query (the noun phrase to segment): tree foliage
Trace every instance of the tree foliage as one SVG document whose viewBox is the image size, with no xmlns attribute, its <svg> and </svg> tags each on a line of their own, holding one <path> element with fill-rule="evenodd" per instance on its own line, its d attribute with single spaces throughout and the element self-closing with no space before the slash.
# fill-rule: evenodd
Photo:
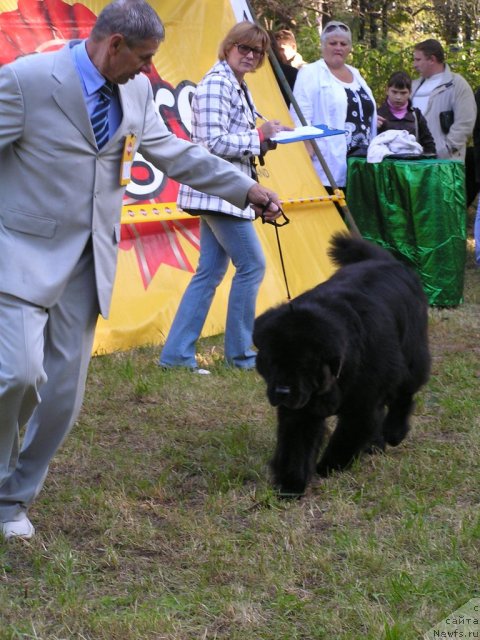
<svg viewBox="0 0 480 640">
<path fill-rule="evenodd" d="M 480 88 L 480 70 L 478 63 L 480 56 L 480 45 L 475 44 L 480 34 L 480 0 L 359 0 L 350 0 L 349 4 L 341 0 L 249 0 L 257 19 L 270 31 L 285 28 L 291 29 L 296 35 L 299 50 L 308 63 L 320 57 L 319 29 L 330 19 L 341 19 L 350 26 L 353 35 L 354 47 L 350 62 L 359 69 L 366 79 L 378 100 L 383 100 L 386 82 L 391 72 L 402 69 L 414 75 L 412 64 L 413 44 L 429 38 L 436 38 L 443 44 L 447 53 L 447 60 L 453 70 L 463 75 L 474 89 Z"/>
<path fill-rule="evenodd" d="M 388 77 L 395 71 L 402 70 L 407 71 L 412 77 L 416 76 L 413 66 L 413 46 L 400 48 L 396 45 L 389 45 L 385 50 L 371 49 L 364 45 L 356 43 L 349 62 L 358 69 L 365 78 L 379 103 L 384 100 Z M 453 71 L 459 73 L 467 80 L 474 91 L 480 87 L 480 69 L 477 62 L 480 56 L 480 45 L 472 45 L 460 49 L 452 49 L 447 52 L 447 61 Z"/>
<path fill-rule="evenodd" d="M 257 17 L 268 29 L 289 28 L 296 32 L 306 27 L 316 29 L 331 18 L 344 20 L 350 25 L 357 41 L 373 49 L 385 49 L 390 43 L 405 44 L 430 37 L 438 38 L 448 46 L 463 46 L 473 43 L 479 35 L 480 0 L 402 0 L 398 2 L 390 0 L 352 0 L 348 3 L 338 0 L 303 0 L 299 2 L 292 0 L 251 0 L 252 7 Z"/>
</svg>

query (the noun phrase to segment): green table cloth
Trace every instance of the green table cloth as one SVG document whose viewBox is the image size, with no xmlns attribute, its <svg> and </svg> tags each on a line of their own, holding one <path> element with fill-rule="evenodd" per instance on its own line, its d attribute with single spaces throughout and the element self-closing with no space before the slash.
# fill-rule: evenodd
<svg viewBox="0 0 480 640">
<path fill-rule="evenodd" d="M 380 163 L 368 163 L 365 158 L 353 157 L 348 160 L 347 204 L 363 237 L 382 246 L 415 268 L 420 277 L 430 305 L 439 306 L 456 306 L 463 301 L 464 271 L 466 258 L 467 214 L 465 188 L 465 171 L 463 162 L 447 160 L 405 160 L 386 158 Z"/>
</svg>

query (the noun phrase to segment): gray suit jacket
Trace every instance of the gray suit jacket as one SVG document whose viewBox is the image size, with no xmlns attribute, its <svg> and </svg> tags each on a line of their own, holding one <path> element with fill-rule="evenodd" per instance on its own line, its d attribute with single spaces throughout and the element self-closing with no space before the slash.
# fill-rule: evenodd
<svg viewBox="0 0 480 640">
<path fill-rule="evenodd" d="M 233 168 L 231 164 L 214 156 L 201 147 L 180 139 L 170 133 L 155 111 L 150 82 L 142 74 L 118 88 L 123 115 L 120 126 L 108 143 L 98 151 L 79 80 L 68 45 L 59 51 L 26 56 L 0 68 L 0 291 L 45 307 L 51 307 L 60 296 L 88 240 L 92 237 L 99 307 L 102 315 L 107 318 L 115 274 L 118 245 L 120 238 L 120 217 L 124 188 L 119 183 L 120 163 L 126 134 L 136 135 L 135 149 L 167 175 L 197 189 L 223 197 L 242 209 L 245 205 L 247 192 L 256 182 Z"/>
</svg>

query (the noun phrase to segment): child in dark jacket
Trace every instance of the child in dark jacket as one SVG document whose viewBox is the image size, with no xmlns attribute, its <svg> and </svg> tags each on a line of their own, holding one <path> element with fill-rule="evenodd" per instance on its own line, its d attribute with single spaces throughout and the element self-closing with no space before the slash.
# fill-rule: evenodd
<svg viewBox="0 0 480 640">
<path fill-rule="evenodd" d="M 411 94 L 411 86 L 412 82 L 410 76 L 405 72 L 399 71 L 392 74 L 388 80 L 387 89 L 387 97 L 385 101 L 377 111 L 378 133 L 393 129 L 394 130 L 405 130 L 414 135 L 417 141 L 423 148 L 424 154 L 436 156 L 436 149 L 434 141 L 424 117 L 419 109 L 412 106 L 410 98 Z"/>
</svg>

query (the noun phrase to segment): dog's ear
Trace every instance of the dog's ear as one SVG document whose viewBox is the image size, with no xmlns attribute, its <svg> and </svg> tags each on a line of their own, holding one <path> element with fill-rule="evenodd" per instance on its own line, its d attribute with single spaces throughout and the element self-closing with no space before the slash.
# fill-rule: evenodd
<svg viewBox="0 0 480 640">
<path fill-rule="evenodd" d="M 336 376 L 332 372 L 330 366 L 326 364 L 322 364 L 322 383 L 321 387 L 318 391 L 322 394 L 329 392 L 334 385 L 335 385 L 337 380 Z"/>
</svg>

